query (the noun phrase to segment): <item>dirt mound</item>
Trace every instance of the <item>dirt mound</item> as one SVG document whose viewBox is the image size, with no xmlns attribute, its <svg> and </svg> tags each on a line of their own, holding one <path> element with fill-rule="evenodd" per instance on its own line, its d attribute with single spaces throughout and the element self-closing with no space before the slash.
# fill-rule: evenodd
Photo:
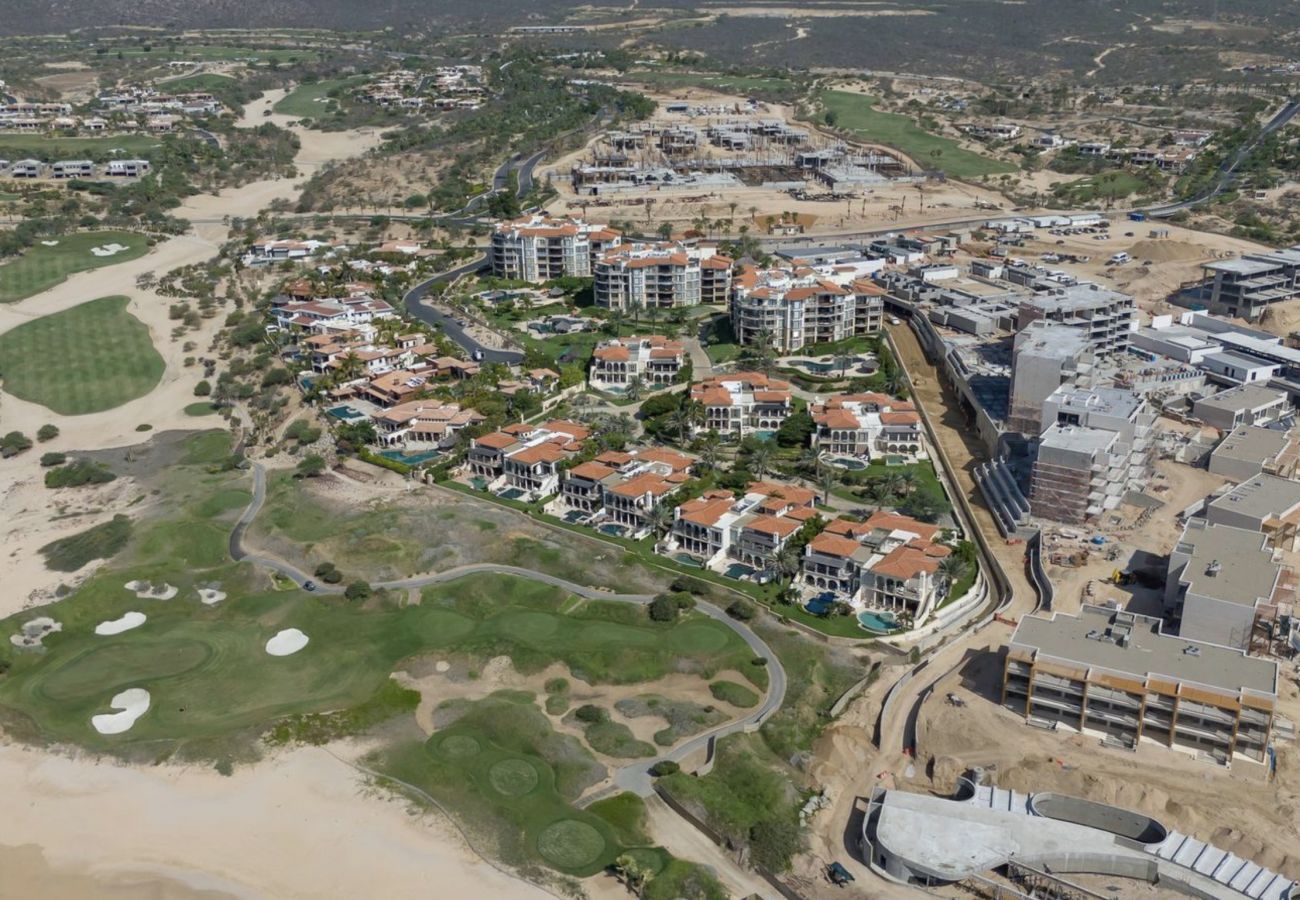
<svg viewBox="0 0 1300 900">
<path fill-rule="evenodd" d="M 1213 252 L 1209 249 L 1191 242 L 1171 240 L 1148 240 L 1137 241 L 1128 252 L 1134 259 L 1155 262 L 1166 262 L 1187 261 L 1214 257 Z"/>
</svg>

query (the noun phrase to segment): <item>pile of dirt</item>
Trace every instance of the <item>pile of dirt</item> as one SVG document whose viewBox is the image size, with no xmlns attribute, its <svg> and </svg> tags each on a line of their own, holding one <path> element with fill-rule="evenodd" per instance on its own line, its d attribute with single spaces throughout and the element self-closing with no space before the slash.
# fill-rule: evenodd
<svg viewBox="0 0 1300 900">
<path fill-rule="evenodd" d="M 1155 262 L 1167 262 L 1186 261 L 1211 258 L 1215 255 L 1210 249 L 1190 242 L 1173 240 L 1148 240 L 1137 241 L 1128 252 L 1134 259 Z"/>
</svg>

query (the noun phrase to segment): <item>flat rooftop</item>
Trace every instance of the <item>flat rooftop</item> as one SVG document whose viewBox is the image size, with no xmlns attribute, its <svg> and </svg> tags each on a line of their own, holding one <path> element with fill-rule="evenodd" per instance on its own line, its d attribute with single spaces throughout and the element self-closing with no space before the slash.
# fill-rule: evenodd
<svg viewBox="0 0 1300 900">
<path fill-rule="evenodd" d="M 1300 505 L 1300 483 L 1269 474 L 1261 473 L 1240 484 L 1211 502 L 1210 507 L 1257 519 L 1263 519 L 1283 514 Z"/>
<path fill-rule="evenodd" d="M 1240 258 L 1205 263 L 1203 267 L 1208 270 L 1227 274 L 1245 276 L 1262 274 L 1273 270 L 1278 267 L 1279 263 L 1247 258 Z"/>
<path fill-rule="evenodd" d="M 1077 412 L 1091 412 L 1127 420 L 1132 418 L 1145 402 L 1141 395 L 1126 389 L 1109 387 L 1081 388 L 1070 385 L 1061 385 L 1047 399 L 1057 403 L 1062 411 Z"/>
<path fill-rule="evenodd" d="M 1063 425 L 1054 423 L 1040 436 L 1040 448 L 1057 449 L 1091 454 L 1108 450 L 1118 437 L 1118 432 L 1112 430 L 1074 425 Z"/>
<path fill-rule="evenodd" d="M 1282 391 L 1259 384 L 1253 383 L 1234 387 L 1197 401 L 1197 405 L 1230 412 L 1248 409 L 1256 409 L 1274 404 L 1286 397 Z"/>
<path fill-rule="evenodd" d="M 1290 440 L 1290 432 L 1256 426 L 1239 426 L 1230 433 L 1213 452 L 1213 455 L 1231 459 L 1236 459 L 1262 463 L 1274 457 L 1286 447 Z"/>
<path fill-rule="evenodd" d="M 1107 305 L 1118 302 L 1132 303 L 1133 298 L 1129 295 L 1089 283 L 1054 288 L 1051 292 L 1036 295 L 1024 301 L 1024 305 L 1048 312 L 1068 312 L 1085 311 L 1101 305 Z"/>
<path fill-rule="evenodd" d="M 1015 353 L 1028 353 L 1040 358 L 1065 359 L 1074 359 L 1091 345 L 1087 336 L 1081 329 L 1054 322 L 1045 323 L 1037 322 L 1017 334 Z"/>
<path fill-rule="evenodd" d="M 1190 555 L 1179 581 L 1192 593 L 1224 602 L 1254 608 L 1261 600 L 1267 601 L 1273 593 L 1280 566 L 1272 561 L 1272 553 L 1263 547 L 1265 539 L 1263 533 L 1224 525 L 1210 524 L 1202 519 L 1192 519 L 1186 526 L 1175 551 Z"/>
<path fill-rule="evenodd" d="M 1234 693 L 1243 688 L 1269 695 L 1276 695 L 1277 666 L 1274 662 L 1246 655 L 1243 651 L 1162 634 L 1160 619 L 1085 604 L 1078 615 L 1054 614 L 1050 619 L 1032 615 L 1023 617 L 1011 640 L 1012 645 L 1086 668 L 1098 668 L 1140 679 L 1148 675 L 1195 683 Z M 1129 633 L 1124 646 L 1105 636 L 1118 631 Z M 1199 648 L 1197 655 L 1184 652 L 1190 647 Z"/>
</svg>

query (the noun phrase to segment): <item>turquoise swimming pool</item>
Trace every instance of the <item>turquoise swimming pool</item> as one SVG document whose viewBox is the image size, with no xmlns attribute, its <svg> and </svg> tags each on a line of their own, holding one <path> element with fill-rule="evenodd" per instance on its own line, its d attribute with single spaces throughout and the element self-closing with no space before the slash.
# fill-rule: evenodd
<svg viewBox="0 0 1300 900">
<path fill-rule="evenodd" d="M 395 450 L 390 450 L 379 453 L 381 457 L 410 466 L 419 465 L 437 459 L 441 455 L 439 451 L 433 450 L 412 454 Z"/>
<path fill-rule="evenodd" d="M 886 611 L 877 612 L 871 611 L 865 611 L 858 614 L 857 618 L 861 627 L 868 631 L 879 634 L 886 634 L 898 630 L 899 626 L 897 618 L 891 613 Z"/>
<path fill-rule="evenodd" d="M 341 405 L 327 410 L 327 415 L 343 421 L 350 421 L 358 419 L 365 418 L 365 414 L 347 405 Z"/>
</svg>

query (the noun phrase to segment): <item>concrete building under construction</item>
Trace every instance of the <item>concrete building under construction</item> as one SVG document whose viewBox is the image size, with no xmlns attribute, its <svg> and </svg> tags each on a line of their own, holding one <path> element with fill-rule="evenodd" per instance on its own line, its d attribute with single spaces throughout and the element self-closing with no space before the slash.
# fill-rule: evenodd
<svg viewBox="0 0 1300 900">
<path fill-rule="evenodd" d="M 1078 615 L 1026 616 L 1020 621 L 1007 650 L 1000 702 L 1033 724 L 1091 733 L 1128 748 L 1146 742 L 1229 761 L 1237 757 L 1263 763 L 1271 734 L 1277 697 L 1277 664 L 1236 649 L 1165 634 L 1159 619 L 1086 604 Z"/>
<path fill-rule="evenodd" d="M 1034 516 L 1075 525 L 1095 520 L 1108 510 L 1118 507 L 1128 492 L 1144 490 L 1151 473 L 1155 416 L 1144 397 L 1132 392 L 1113 388 L 1088 389 L 1064 385 L 1052 393 L 1043 404 L 1043 431 L 1039 437 L 1030 486 L 1029 502 Z"/>
</svg>

